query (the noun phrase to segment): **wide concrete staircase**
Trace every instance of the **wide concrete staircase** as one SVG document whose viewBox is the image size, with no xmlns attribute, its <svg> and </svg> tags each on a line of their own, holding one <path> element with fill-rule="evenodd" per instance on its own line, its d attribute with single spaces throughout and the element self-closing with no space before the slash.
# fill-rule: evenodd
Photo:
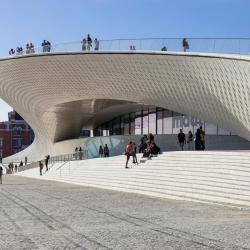
<svg viewBox="0 0 250 250">
<path fill-rule="evenodd" d="M 148 195 L 157 197 L 184 200 L 213 203 L 243 207 L 250 207 L 250 151 L 204 151 L 206 152 L 188 151 L 179 152 L 175 151 L 162 154 L 137 166 L 130 163 L 130 169 L 125 169 L 125 155 L 107 158 L 101 158 L 54 164 L 51 169 L 40 177 L 38 168 L 27 170 L 16 174 L 22 176 L 71 183 L 81 185 Z M 138 155 L 139 161 L 142 155 Z"/>
</svg>

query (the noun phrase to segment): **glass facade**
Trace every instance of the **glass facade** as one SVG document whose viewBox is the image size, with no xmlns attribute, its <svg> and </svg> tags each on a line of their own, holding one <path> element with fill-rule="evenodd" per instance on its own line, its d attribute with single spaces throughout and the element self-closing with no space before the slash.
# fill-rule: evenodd
<svg viewBox="0 0 250 250">
<path fill-rule="evenodd" d="M 94 136 L 124 135 L 139 135 L 152 133 L 153 134 L 178 134 L 180 129 L 183 129 L 184 134 L 189 132 L 187 131 L 192 131 L 193 134 L 199 126 L 203 126 L 207 135 L 233 135 L 233 133 L 225 129 L 221 128 L 216 125 L 211 124 L 203 121 L 198 118 L 185 115 L 173 112 L 169 110 L 158 108 L 149 108 L 143 110 L 127 114 L 117 117 L 110 121 L 105 123 L 98 127 L 93 130 Z"/>
</svg>

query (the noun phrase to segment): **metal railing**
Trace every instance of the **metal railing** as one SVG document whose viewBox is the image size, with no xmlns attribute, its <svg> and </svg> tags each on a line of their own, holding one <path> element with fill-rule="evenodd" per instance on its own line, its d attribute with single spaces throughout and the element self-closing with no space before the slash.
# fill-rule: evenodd
<svg viewBox="0 0 250 250">
<path fill-rule="evenodd" d="M 127 51 L 131 50 L 140 51 L 161 51 L 164 46 L 166 47 L 167 51 L 176 52 L 180 52 L 184 51 L 182 38 L 143 38 L 139 39 L 123 39 L 101 40 L 99 42 L 98 51 Z M 249 55 L 250 53 L 250 38 L 188 38 L 189 49 L 187 49 L 188 52 L 211 53 L 236 54 Z M 51 53 L 74 52 L 78 52 L 82 51 L 82 41 L 75 41 L 75 42 L 52 44 L 49 48 L 43 46 L 35 47 L 27 52 L 25 47 L 22 53 L 15 52 L 12 56 L 20 56 L 34 54 Z M 86 45 L 86 52 L 91 51 L 95 51 L 95 44 L 93 40 L 90 50 L 88 50 Z"/>
<path fill-rule="evenodd" d="M 88 151 L 89 150 L 85 149 L 84 150 L 69 154 L 64 154 L 50 157 L 49 161 L 50 169 L 51 169 L 54 164 L 58 162 L 66 162 L 84 160 L 88 158 Z M 35 161 L 37 162 L 31 162 L 26 165 L 21 166 L 20 167 L 18 162 L 18 165 L 17 172 L 19 172 L 30 169 L 34 168 L 39 167 L 39 161 Z M 6 163 L 2 164 L 6 169 L 7 170 L 9 170 L 8 166 L 9 164 L 10 163 Z M 7 171 L 8 174 L 15 173 L 15 171 Z M 44 163 L 45 163 L 45 159 L 40 160 Z M 14 164 L 15 166 L 15 163 Z M 45 169 L 45 166 L 44 167 Z"/>
<path fill-rule="evenodd" d="M 69 161 L 84 160 L 88 158 L 88 150 L 84 149 L 86 150 L 79 151 L 74 153 L 68 154 L 59 155 L 51 157 L 50 158 L 49 162 L 52 164 L 56 163 L 57 162 L 65 162 Z"/>
</svg>

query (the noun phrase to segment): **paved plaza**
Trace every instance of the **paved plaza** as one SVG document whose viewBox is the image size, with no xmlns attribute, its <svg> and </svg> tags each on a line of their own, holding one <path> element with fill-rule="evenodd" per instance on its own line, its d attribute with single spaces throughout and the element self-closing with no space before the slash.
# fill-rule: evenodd
<svg viewBox="0 0 250 250">
<path fill-rule="evenodd" d="M 4 180 L 4 184 L 0 186 L 0 250 L 37 249 L 130 249 L 190 249 L 194 250 L 201 249 L 250 249 L 250 210 L 188 202 L 154 198 L 146 196 L 73 185 L 49 181 L 44 181 L 14 176 L 6 176 Z"/>
</svg>

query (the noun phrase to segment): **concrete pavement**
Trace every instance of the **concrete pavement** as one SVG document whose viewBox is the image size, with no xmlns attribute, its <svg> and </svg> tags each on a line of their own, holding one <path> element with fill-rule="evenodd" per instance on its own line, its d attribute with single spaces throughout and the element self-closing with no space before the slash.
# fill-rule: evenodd
<svg viewBox="0 0 250 250">
<path fill-rule="evenodd" d="M 16 176 L 4 176 L 4 184 L 0 186 L 0 250 L 39 249 L 131 249 L 196 249 L 250 249 L 250 210 L 182 201 L 154 198 L 142 195 L 125 193 L 50 181 L 38 180 Z"/>
</svg>

